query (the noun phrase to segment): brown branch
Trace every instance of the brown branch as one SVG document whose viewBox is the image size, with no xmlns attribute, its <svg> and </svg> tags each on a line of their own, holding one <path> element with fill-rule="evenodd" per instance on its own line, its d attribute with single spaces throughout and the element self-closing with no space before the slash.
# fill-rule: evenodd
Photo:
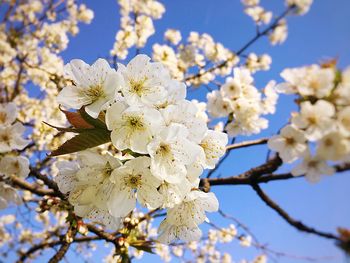
<svg viewBox="0 0 350 263">
<path fill-rule="evenodd" d="M 265 204 L 274 210 L 287 222 L 292 226 L 301 231 L 309 233 L 326 238 L 335 240 L 341 242 L 340 238 L 331 233 L 323 232 L 315 229 L 306 225 L 300 221 L 296 220 L 293 218 L 276 203 L 269 197 L 264 193 L 258 184 L 253 184 L 252 186 L 255 191 L 258 195 L 264 202 Z"/>
<path fill-rule="evenodd" d="M 283 13 L 277 17 L 271 25 L 264 30 L 260 32 L 259 32 L 242 47 L 236 52 L 233 53 L 237 56 L 239 56 L 245 51 L 253 44 L 259 39 L 263 36 L 267 35 L 268 33 L 277 27 L 280 21 L 284 18 L 294 9 L 295 9 L 295 6 L 289 6 Z M 192 75 L 185 78 L 185 81 L 190 81 L 190 80 L 198 78 L 206 74 L 222 68 L 226 66 L 230 61 L 230 59 L 228 59 L 219 64 L 212 67 L 202 72 L 198 72 L 197 74 Z"/>
<path fill-rule="evenodd" d="M 61 235 L 60 240 L 50 241 L 52 242 L 46 241 L 45 241 L 36 245 L 35 245 L 28 250 L 20 256 L 20 257 L 17 261 L 17 263 L 21 263 L 25 261 L 26 259 L 31 257 L 31 255 L 40 250 L 46 249 L 48 248 L 52 248 L 56 246 L 64 244 L 62 238 L 65 238 L 62 236 Z M 98 240 L 102 240 L 102 238 L 97 236 L 87 236 L 89 237 L 84 237 L 74 238 L 73 243 L 80 243 L 93 241 Z"/>
<path fill-rule="evenodd" d="M 211 185 L 209 186 L 218 185 L 249 185 L 253 183 L 254 182 L 260 182 L 262 176 L 266 174 L 270 174 L 277 170 L 282 163 L 281 159 L 277 156 L 265 163 L 257 167 L 251 169 L 237 176 L 228 177 L 224 178 L 209 178 L 203 179 L 201 180 L 201 184 L 209 183 Z"/>
<path fill-rule="evenodd" d="M 273 174 L 265 170 L 269 166 L 262 165 L 252 169 L 248 171 L 238 175 L 229 177 L 221 178 L 215 178 L 205 179 L 207 178 L 201 180 L 201 184 L 207 183 L 211 186 L 220 185 L 250 185 L 255 182 L 259 184 L 262 183 L 267 183 L 272 181 L 276 181 L 292 179 L 301 178 L 305 175 L 298 176 L 294 176 L 290 173 L 277 174 Z M 342 172 L 350 170 L 350 163 L 345 163 L 343 164 L 335 165 L 336 172 Z M 255 175 L 254 176 L 252 181 L 251 175 Z"/>
<path fill-rule="evenodd" d="M 226 146 L 226 151 L 232 150 L 235 149 L 243 148 L 251 146 L 259 145 L 264 144 L 266 144 L 268 140 L 268 138 L 263 138 L 259 139 L 247 141 L 242 142 L 229 145 Z"/>
<path fill-rule="evenodd" d="M 24 72 L 24 67 L 23 62 L 25 58 L 22 61 L 20 58 L 20 66 L 19 70 L 15 83 L 14 89 L 10 99 L 11 101 L 15 99 L 14 98 L 18 95 L 20 88 L 21 81 L 23 72 Z"/>
<path fill-rule="evenodd" d="M 59 197 L 63 200 L 66 200 L 66 196 L 61 192 L 60 191 L 56 183 L 48 177 L 48 176 L 41 173 L 35 168 L 34 167 L 30 167 L 30 174 L 37 178 L 38 179 L 42 180 L 45 184 L 47 186 L 54 191 L 55 195 Z"/>
<path fill-rule="evenodd" d="M 68 241 L 64 238 L 61 246 L 57 252 L 48 262 L 51 263 L 57 263 L 64 257 L 68 250 L 72 242 L 70 242 Z M 77 229 L 75 228 L 73 229 L 68 230 L 67 234 L 69 233 L 73 239 L 77 233 Z"/>
<path fill-rule="evenodd" d="M 40 196 L 51 195 L 49 196 L 54 196 L 55 194 L 55 192 L 53 190 L 49 189 L 44 189 L 38 186 L 31 184 L 24 180 L 20 178 L 13 176 L 12 178 L 11 176 L 11 181 L 12 185 L 31 192 Z"/>
<path fill-rule="evenodd" d="M 88 230 L 96 235 L 102 239 L 103 239 L 114 244 L 115 244 L 116 241 L 118 237 L 114 235 L 117 233 L 110 233 L 106 232 L 92 224 L 88 224 L 86 225 L 88 229 Z"/>
</svg>

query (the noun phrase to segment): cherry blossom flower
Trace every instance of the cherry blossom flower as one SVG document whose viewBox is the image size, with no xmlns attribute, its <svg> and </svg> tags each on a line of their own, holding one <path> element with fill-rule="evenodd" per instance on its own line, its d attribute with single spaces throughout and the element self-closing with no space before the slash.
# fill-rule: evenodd
<svg viewBox="0 0 350 263">
<path fill-rule="evenodd" d="M 0 182 L 0 209 L 5 209 L 8 205 L 8 203 L 13 202 L 11 203 L 19 204 L 21 203 L 21 199 L 19 195 L 15 189 L 3 182 Z"/>
<path fill-rule="evenodd" d="M 306 140 L 304 133 L 296 128 L 290 125 L 288 125 L 281 129 L 280 134 L 274 136 L 269 139 L 268 144 L 269 148 L 278 152 L 280 157 L 282 158 L 283 162 L 289 163 L 294 161 L 303 155 L 307 149 Z"/>
<path fill-rule="evenodd" d="M 4 156 L 0 161 L 0 174 L 4 174 L 5 176 L 9 177 L 12 175 L 14 175 L 21 178 L 26 178 L 30 172 L 29 167 L 29 160 L 26 158 L 22 156 L 15 156 L 17 157 L 9 156 Z"/>
<path fill-rule="evenodd" d="M 154 209 L 160 207 L 162 204 L 162 196 L 158 193 L 157 189 L 162 182 L 151 174 L 150 167 L 150 157 L 137 157 L 139 158 L 132 159 L 128 161 L 122 166 L 114 170 L 111 176 L 111 180 L 115 185 L 109 201 L 108 206 L 113 216 L 117 217 L 121 217 L 125 216 L 135 208 L 136 203 L 136 199 L 144 206 L 150 209 Z"/>
<path fill-rule="evenodd" d="M 162 117 L 159 111 L 155 109 L 147 107 L 140 107 L 134 106 L 128 107 L 124 102 L 116 102 L 107 110 L 106 119 L 106 123 L 109 130 L 112 130 L 111 137 L 112 142 L 117 149 L 120 150 L 130 149 L 133 151 L 140 153 L 147 153 L 147 145 L 160 130 L 164 126 Z"/>
<path fill-rule="evenodd" d="M 335 170 L 333 167 L 329 166 L 325 160 L 316 155 L 317 156 L 311 156 L 308 152 L 304 157 L 301 163 L 294 167 L 291 172 L 293 176 L 297 176 L 304 175 L 309 182 L 314 183 L 318 182 L 321 178 L 321 175 L 330 175 L 334 174 Z"/>
<path fill-rule="evenodd" d="M 174 207 L 169 209 L 167 213 L 167 217 L 161 224 L 158 230 L 159 234 L 158 240 L 165 243 L 169 243 L 175 239 L 181 238 L 179 239 L 186 241 L 194 241 L 199 239 L 201 235 L 201 231 L 198 227 L 199 224 L 203 223 L 206 218 L 205 212 L 214 212 L 218 210 L 218 201 L 213 193 L 206 193 L 199 191 L 191 191 L 185 198 L 183 202 L 178 205 Z"/>
<path fill-rule="evenodd" d="M 204 154 L 203 163 L 202 163 L 204 168 L 214 168 L 220 157 L 223 156 L 226 151 L 226 146 L 228 142 L 228 138 L 226 134 L 221 132 L 210 130 L 208 130 L 205 136 L 201 142 L 200 145 L 202 147 Z"/>
<path fill-rule="evenodd" d="M 7 126 L 12 124 L 16 120 L 17 116 L 17 108 L 15 104 L 13 103 L 9 103 L 5 104 L 0 104 L 0 125 Z"/>
<path fill-rule="evenodd" d="M 121 90 L 128 104 L 133 106 L 144 105 L 152 106 L 164 103 L 167 96 L 166 86 L 170 80 L 170 75 L 167 69 L 159 62 L 150 62 L 150 58 L 145 55 L 138 55 L 130 61 L 126 67 L 122 64 L 118 64 L 118 71 L 124 76 L 124 82 L 122 85 Z"/>
<path fill-rule="evenodd" d="M 164 129 L 154 140 L 150 142 L 147 148 L 151 158 L 151 170 L 154 175 L 160 179 L 165 180 L 170 183 L 179 183 L 187 174 L 186 166 L 194 162 L 196 157 L 200 152 L 200 147 L 196 144 L 187 139 L 189 132 L 183 125 L 175 124 L 172 125 Z"/>
<path fill-rule="evenodd" d="M 73 81 L 73 85 L 67 86 L 58 94 L 57 101 L 68 108 L 79 109 L 84 106 L 87 113 L 94 118 L 97 118 L 99 114 L 114 98 L 117 90 L 119 90 L 122 83 L 121 77 L 115 70 L 111 68 L 106 60 L 102 59 L 98 59 L 95 63 L 90 66 L 81 60 L 75 59 L 65 66 L 65 74 Z"/>
<path fill-rule="evenodd" d="M 314 141 L 319 139 L 325 134 L 334 128 L 335 124 L 332 118 L 335 113 L 335 109 L 334 105 L 324 100 L 318 100 L 315 104 L 311 104 L 309 101 L 303 102 L 302 101 L 301 105 L 300 113 L 294 114 L 292 118 L 292 122 L 297 128 L 305 130 L 305 135 L 309 140 Z"/>
<path fill-rule="evenodd" d="M 22 134 L 24 133 L 25 129 L 25 127 L 20 123 L 17 122 L 11 126 L 4 126 L 0 127 L 0 153 L 8 152 L 14 150 L 14 149 L 18 150 L 22 150 L 24 147 L 28 145 L 30 141 L 22 138 Z"/>
<path fill-rule="evenodd" d="M 78 153 L 79 160 L 68 165 L 67 162 L 57 163 L 57 168 L 59 169 L 59 173 L 55 178 L 60 190 L 64 193 L 68 194 L 68 199 L 74 207 L 74 212 L 79 216 L 91 219 L 91 220 L 102 223 L 111 228 L 118 228 L 121 221 L 120 217 L 113 217 L 108 209 L 107 202 L 110 200 L 114 185 L 111 181 L 110 175 L 112 174 L 113 170 L 121 165 L 120 161 L 109 155 L 103 156 L 93 151 L 85 151 Z"/>
</svg>

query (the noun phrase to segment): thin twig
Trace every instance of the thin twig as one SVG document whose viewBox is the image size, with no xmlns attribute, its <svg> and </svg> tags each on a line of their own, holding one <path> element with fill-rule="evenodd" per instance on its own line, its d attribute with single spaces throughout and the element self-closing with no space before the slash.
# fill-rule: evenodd
<svg viewBox="0 0 350 263">
<path fill-rule="evenodd" d="M 268 196 L 264 193 L 258 184 L 253 184 L 252 186 L 255 191 L 258 195 L 264 202 L 265 204 L 274 210 L 287 222 L 292 226 L 301 231 L 309 233 L 329 239 L 332 239 L 337 241 L 342 242 L 340 238 L 331 233 L 329 233 L 317 230 L 315 228 L 307 226 L 303 222 L 296 220 L 293 218 L 284 210 Z"/>
<path fill-rule="evenodd" d="M 63 243 L 57 252 L 48 262 L 51 263 L 56 263 L 60 262 L 60 261 L 65 255 L 69 249 L 69 246 L 70 248 L 72 242 L 68 242 L 65 238 L 63 241 Z M 77 229 L 74 228 L 74 229 L 69 230 L 72 238 L 74 238 L 77 233 Z"/>
<path fill-rule="evenodd" d="M 268 138 L 263 138 L 259 139 L 247 141 L 242 142 L 228 145 L 226 147 L 226 151 L 232 150 L 235 149 L 243 148 L 257 145 L 266 144 L 268 140 Z"/>
<path fill-rule="evenodd" d="M 267 34 L 275 28 L 276 28 L 280 21 L 288 15 L 295 7 L 296 6 L 289 6 L 283 13 L 277 17 L 271 25 L 264 30 L 260 32 L 259 32 L 242 47 L 236 52 L 233 53 L 237 56 L 239 56 L 245 51 L 253 44 L 259 39 L 263 36 L 267 35 Z M 219 64 L 216 65 L 204 71 L 201 71 L 196 74 L 192 75 L 189 76 L 185 78 L 185 81 L 190 81 L 190 80 L 198 78 L 206 74 L 214 71 L 221 68 L 225 67 L 230 61 L 230 59 L 228 59 Z"/>
</svg>

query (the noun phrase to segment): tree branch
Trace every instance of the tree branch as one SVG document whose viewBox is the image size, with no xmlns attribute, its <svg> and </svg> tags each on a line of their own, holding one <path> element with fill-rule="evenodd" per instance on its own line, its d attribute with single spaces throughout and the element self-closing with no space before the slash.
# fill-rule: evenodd
<svg viewBox="0 0 350 263">
<path fill-rule="evenodd" d="M 27 252 L 23 253 L 19 259 L 18 258 L 17 263 L 21 263 L 25 261 L 26 259 L 31 257 L 31 255 L 40 250 L 46 249 L 47 248 L 51 248 L 63 244 L 63 240 L 59 239 L 61 240 L 50 241 L 52 242 L 46 241 L 45 241 L 36 245 L 35 245 L 28 250 Z M 97 236 L 87 236 L 89 237 L 84 237 L 74 238 L 73 243 L 80 243 L 93 241 L 98 240 L 102 240 L 102 238 Z"/>
<path fill-rule="evenodd" d="M 55 192 L 53 190 L 49 189 L 44 189 L 32 184 L 31 184 L 24 180 L 20 178 L 13 176 L 11 178 L 11 184 L 22 189 L 27 190 L 31 192 L 40 196 L 51 195 L 49 196 L 54 196 L 55 194 Z"/>
<path fill-rule="evenodd" d="M 242 47 L 236 52 L 234 54 L 237 56 L 239 56 L 245 51 L 253 44 L 259 39 L 263 36 L 267 35 L 270 31 L 277 27 L 278 23 L 284 18 L 294 9 L 295 9 L 295 6 L 290 6 L 281 14 L 275 19 L 273 23 L 264 30 L 261 32 L 257 32 L 257 34 L 251 39 Z M 206 74 L 214 71 L 224 67 L 231 61 L 228 59 L 219 64 L 212 67 L 202 72 L 198 72 L 197 74 L 191 75 L 185 78 L 185 81 L 190 81 L 190 80 L 198 78 Z"/>
<path fill-rule="evenodd" d="M 62 200 L 66 200 L 66 199 L 65 195 L 61 192 L 60 191 L 56 183 L 47 176 L 39 172 L 36 168 L 32 167 L 30 167 L 30 174 L 31 174 L 38 179 L 42 180 L 48 187 L 54 191 L 55 195 L 61 198 Z"/>
<path fill-rule="evenodd" d="M 243 148 L 256 145 L 266 144 L 269 138 L 262 138 L 260 139 L 259 139 L 247 141 L 242 142 L 229 145 L 226 146 L 226 151 L 232 150 L 235 149 Z"/>
<path fill-rule="evenodd" d="M 220 185 L 250 185 L 255 182 L 259 184 L 262 183 L 267 183 L 272 181 L 276 181 L 300 178 L 304 177 L 304 175 L 298 176 L 294 176 L 290 173 L 277 174 L 273 174 L 267 170 L 270 166 L 265 164 L 249 170 L 248 171 L 238 175 L 222 178 L 211 178 L 209 179 L 205 178 L 201 179 L 201 184 L 207 183 L 211 186 Z M 343 164 L 335 165 L 336 172 L 342 172 L 350 170 L 350 163 Z M 253 174 L 253 180 L 252 176 Z"/>
<path fill-rule="evenodd" d="M 315 229 L 306 225 L 300 221 L 294 219 L 276 203 L 269 197 L 264 193 L 258 184 L 253 184 L 252 186 L 255 191 L 258 195 L 264 202 L 265 204 L 274 210 L 287 222 L 292 226 L 301 231 L 309 233 L 326 238 L 335 240 L 341 242 L 340 238 L 331 233 L 323 232 Z"/>
<path fill-rule="evenodd" d="M 64 238 L 61 246 L 57 252 L 48 262 L 51 263 L 57 263 L 64 257 L 68 250 L 71 244 L 71 242 L 69 242 Z M 68 230 L 67 235 L 70 231 L 72 232 L 70 234 L 73 239 L 77 233 L 77 229 L 75 228 L 73 229 Z"/>
</svg>

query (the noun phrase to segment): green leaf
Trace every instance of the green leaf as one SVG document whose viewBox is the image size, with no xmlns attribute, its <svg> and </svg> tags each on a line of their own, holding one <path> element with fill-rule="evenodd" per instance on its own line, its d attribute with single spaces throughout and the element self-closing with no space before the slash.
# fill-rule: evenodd
<svg viewBox="0 0 350 263">
<path fill-rule="evenodd" d="M 50 156 L 57 156 L 66 154 L 81 151 L 101 145 L 110 142 L 110 133 L 108 130 L 100 129 L 85 129 L 84 131 L 78 134 L 74 137 L 67 141 L 63 144 L 57 149 L 52 152 L 51 152 Z"/>
</svg>

